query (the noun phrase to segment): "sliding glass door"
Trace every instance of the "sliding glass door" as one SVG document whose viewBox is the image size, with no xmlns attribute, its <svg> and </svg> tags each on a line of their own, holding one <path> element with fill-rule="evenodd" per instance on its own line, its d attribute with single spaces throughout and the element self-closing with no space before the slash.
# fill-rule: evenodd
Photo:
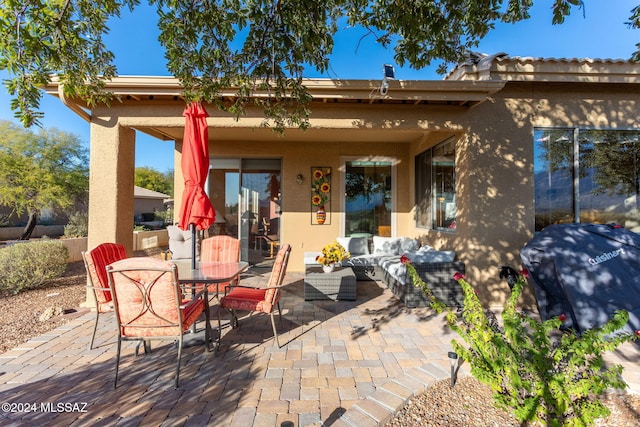
<svg viewBox="0 0 640 427">
<path fill-rule="evenodd" d="M 279 241 L 280 219 L 281 211 L 280 207 L 281 195 L 280 191 L 281 159 L 212 159 L 208 185 L 209 195 L 216 211 L 217 218 L 214 227 L 210 230 L 210 234 L 226 234 L 241 240 L 241 259 L 256 265 L 273 256 Z"/>
</svg>

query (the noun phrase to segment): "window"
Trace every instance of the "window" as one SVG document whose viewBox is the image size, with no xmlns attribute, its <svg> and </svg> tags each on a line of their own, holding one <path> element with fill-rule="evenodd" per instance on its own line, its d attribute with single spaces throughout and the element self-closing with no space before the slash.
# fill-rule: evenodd
<svg viewBox="0 0 640 427">
<path fill-rule="evenodd" d="M 640 131 L 611 130 L 561 129 L 534 129 L 535 216 L 535 230 L 539 231 L 549 224 L 579 222 L 616 223 L 640 233 L 640 218 L 638 209 L 640 205 L 640 188 L 638 164 L 638 155 L 640 151 Z"/>
<path fill-rule="evenodd" d="M 391 236 L 391 222 L 392 204 L 391 200 L 392 188 L 392 163 L 388 161 L 346 161 L 345 166 L 345 236 L 350 236 L 356 234 Z"/>
<path fill-rule="evenodd" d="M 435 230 L 456 231 L 456 201 L 455 192 L 456 188 L 455 175 L 455 138 L 451 137 L 440 144 L 420 154 L 415 158 L 416 184 L 416 212 L 415 216 L 416 226 L 422 228 L 430 228 Z"/>
</svg>

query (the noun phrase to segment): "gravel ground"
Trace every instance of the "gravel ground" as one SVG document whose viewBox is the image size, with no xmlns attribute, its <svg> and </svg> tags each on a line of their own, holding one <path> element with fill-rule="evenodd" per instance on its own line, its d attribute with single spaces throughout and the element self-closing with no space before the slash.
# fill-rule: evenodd
<svg viewBox="0 0 640 427">
<path fill-rule="evenodd" d="M 494 407 L 490 388 L 471 377 L 466 377 L 458 380 L 452 389 L 448 380 L 437 382 L 424 393 L 408 401 L 405 405 L 385 427 L 447 427 L 451 426 L 468 427 L 497 427 L 520 426 L 519 422 L 509 413 Z M 595 426 L 620 427 L 635 427 L 640 426 L 640 395 L 615 395 L 605 398 L 604 402 L 611 411 L 611 415 L 605 419 L 596 420 Z"/>
<path fill-rule="evenodd" d="M 69 264 L 64 274 L 44 288 L 24 292 L 14 296 L 0 298 L 0 354 L 16 347 L 32 338 L 45 333 L 69 321 L 70 318 L 86 313 L 86 309 L 80 308 L 80 304 L 85 300 L 86 273 L 82 261 Z M 436 383 L 424 393 L 410 400 L 385 427 L 476 426 L 480 427 L 499 426 L 518 426 L 519 424 L 510 414 L 493 406 L 490 388 L 471 377 L 465 377 L 458 380 L 452 389 L 448 380 Z M 624 395 L 615 394 L 604 399 L 612 414 L 607 419 L 598 421 L 595 425 L 616 427 L 629 426 L 640 426 L 640 396 L 632 394 Z M 158 255 L 152 252 L 146 255 Z"/>
<path fill-rule="evenodd" d="M 68 322 L 71 317 L 86 313 L 88 309 L 81 309 L 80 304 L 86 300 L 86 272 L 83 262 L 68 263 L 66 270 L 61 277 L 53 280 L 45 287 L 22 292 L 16 295 L 0 298 L 0 346 L 0 354 L 16 347 L 32 338 L 40 335 Z"/>
</svg>

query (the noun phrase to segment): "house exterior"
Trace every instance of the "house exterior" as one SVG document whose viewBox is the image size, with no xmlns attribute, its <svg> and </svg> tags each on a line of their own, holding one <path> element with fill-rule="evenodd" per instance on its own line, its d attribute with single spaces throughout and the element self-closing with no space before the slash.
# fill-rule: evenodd
<svg viewBox="0 0 640 427">
<path fill-rule="evenodd" d="M 151 214 L 155 212 L 161 212 L 165 211 L 165 204 L 171 200 L 171 196 L 162 193 L 137 186 L 134 186 L 134 218 L 138 218 L 139 222 L 148 220 L 142 214 Z M 151 222 L 154 219 L 150 219 Z"/>
<path fill-rule="evenodd" d="M 388 91 L 380 91 L 381 81 L 311 79 L 306 83 L 313 98 L 310 130 L 289 129 L 281 136 L 262 126 L 261 111 L 249 109 L 239 120 L 208 105 L 211 167 L 207 189 L 215 209 L 223 215 L 219 226 L 243 239 L 243 258 L 258 247 L 252 238 L 267 226 L 272 236 L 293 246 L 289 270 L 302 271 L 304 251 L 317 251 L 336 237 L 360 234 L 416 237 L 435 248 L 453 250 L 466 265 L 466 275 L 486 304 L 501 306 L 510 291 L 498 275 L 500 265 L 520 266 L 520 248 L 544 225 L 556 222 L 615 221 L 636 231 L 639 227 L 637 162 L 640 98 L 640 65 L 618 60 L 547 59 L 479 55 L 460 65 L 441 81 L 389 81 Z M 118 77 L 106 85 L 121 101 L 89 108 L 81 99 L 66 99 L 56 82 L 45 89 L 91 123 L 89 247 L 104 241 L 118 241 L 131 249 L 135 130 L 157 137 L 160 141 L 175 141 L 175 205 L 178 209 L 184 185 L 180 169 L 185 105 L 177 79 L 160 77 Z M 317 215 L 318 202 L 322 202 L 326 212 L 323 224 Z M 329 192 L 316 194 L 311 190 L 328 183 Z"/>
</svg>

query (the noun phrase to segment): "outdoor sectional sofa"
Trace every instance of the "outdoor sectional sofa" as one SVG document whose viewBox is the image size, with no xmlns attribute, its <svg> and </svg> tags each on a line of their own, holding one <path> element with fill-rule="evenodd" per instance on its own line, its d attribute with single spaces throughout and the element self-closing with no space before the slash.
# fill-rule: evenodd
<svg viewBox="0 0 640 427">
<path fill-rule="evenodd" d="M 437 297 L 450 307 L 462 307 L 463 299 L 461 287 L 453 280 L 453 276 L 456 272 L 465 273 L 465 264 L 455 260 L 455 251 L 438 251 L 427 245 L 420 246 L 419 242 L 415 239 L 404 237 L 393 238 L 387 237 L 373 236 L 373 249 L 369 250 L 368 239 L 364 237 L 353 237 L 337 238 L 338 242 L 350 252 L 351 258 L 343 262 L 343 266 L 351 266 L 358 280 L 380 280 L 408 307 L 419 307 L 428 306 L 429 302 L 421 289 L 415 286 L 407 273 L 407 267 L 400 260 L 402 255 L 406 255 L 410 259 L 418 274 L 422 278 Z"/>
</svg>

